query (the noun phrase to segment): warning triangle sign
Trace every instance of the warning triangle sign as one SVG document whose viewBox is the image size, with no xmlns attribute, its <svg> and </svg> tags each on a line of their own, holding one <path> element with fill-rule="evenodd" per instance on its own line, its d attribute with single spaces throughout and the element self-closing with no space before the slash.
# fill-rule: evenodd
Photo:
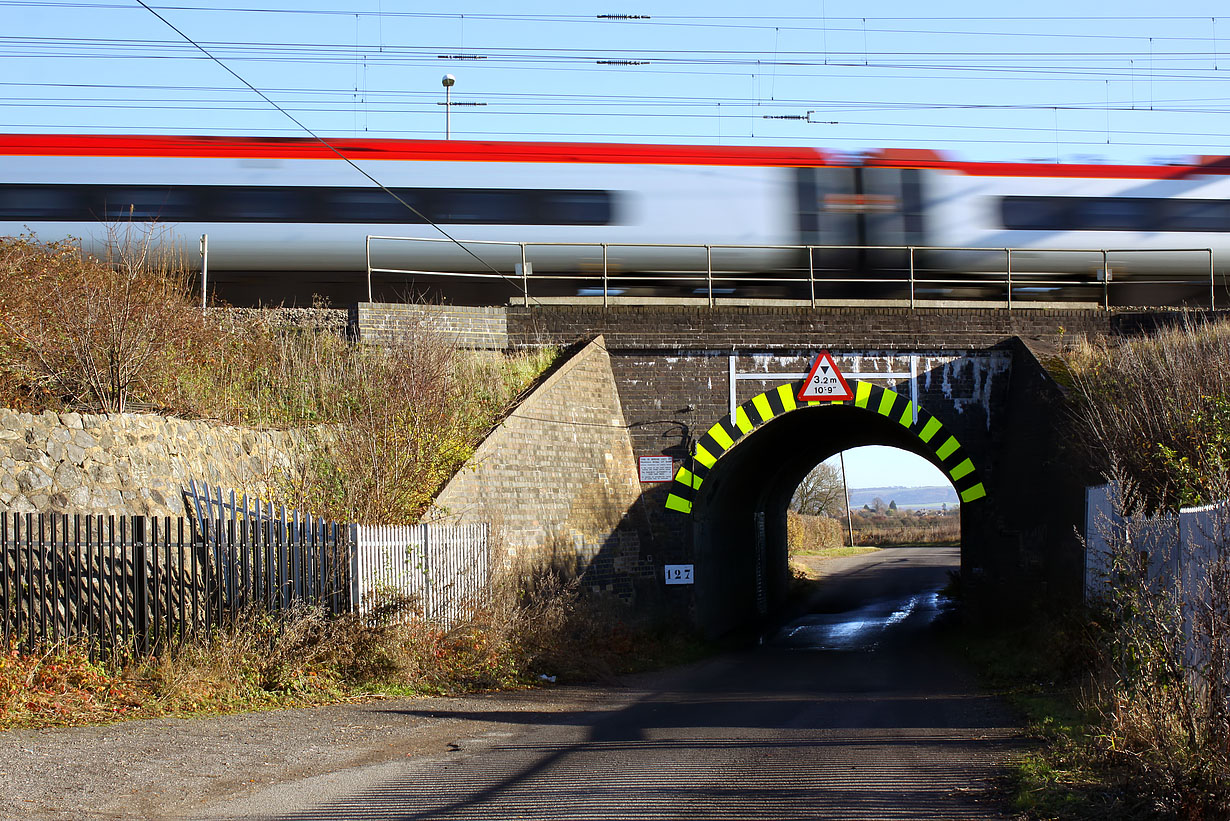
<svg viewBox="0 0 1230 821">
<path fill-rule="evenodd" d="M 803 385 L 797 395 L 798 401 L 849 401 L 855 396 L 829 353 L 826 349 L 820 352 Z"/>
</svg>

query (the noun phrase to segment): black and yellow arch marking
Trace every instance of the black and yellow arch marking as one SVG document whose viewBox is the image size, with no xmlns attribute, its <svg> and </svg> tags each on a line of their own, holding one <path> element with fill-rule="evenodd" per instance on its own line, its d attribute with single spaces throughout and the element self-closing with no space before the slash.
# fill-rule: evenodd
<svg viewBox="0 0 1230 821">
<path fill-rule="evenodd" d="M 796 398 L 801 383 L 785 384 L 757 396 L 739 406 L 733 415 L 728 415 L 710 428 L 696 444 L 693 465 L 680 468 L 675 477 L 665 505 L 669 509 L 691 514 L 695 494 L 719 457 L 746 434 L 777 416 L 804 406 L 833 405 L 852 405 L 894 420 L 913 433 L 935 454 L 942 468 L 953 482 L 963 504 L 986 497 L 986 491 L 973 464 L 955 437 L 949 435 L 940 421 L 922 408 L 915 409 L 908 397 L 864 381 L 851 382 L 855 399 L 845 402 L 798 402 Z"/>
</svg>

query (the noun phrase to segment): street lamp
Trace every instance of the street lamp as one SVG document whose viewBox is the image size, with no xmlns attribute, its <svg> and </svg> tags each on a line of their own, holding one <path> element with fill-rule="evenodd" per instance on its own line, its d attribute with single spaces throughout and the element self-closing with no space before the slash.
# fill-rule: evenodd
<svg viewBox="0 0 1230 821">
<path fill-rule="evenodd" d="M 451 139 L 451 89 L 456 81 L 454 76 L 450 74 L 445 74 L 441 81 L 446 93 L 445 109 L 446 111 L 446 140 Z"/>
</svg>

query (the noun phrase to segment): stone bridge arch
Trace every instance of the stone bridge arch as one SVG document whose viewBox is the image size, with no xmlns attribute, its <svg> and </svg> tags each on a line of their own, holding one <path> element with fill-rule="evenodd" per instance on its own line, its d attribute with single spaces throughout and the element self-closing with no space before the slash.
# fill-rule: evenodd
<svg viewBox="0 0 1230 821">
<path fill-rule="evenodd" d="M 696 577 L 695 604 L 697 623 L 713 635 L 771 619 L 784 601 L 790 580 L 786 547 L 786 510 L 797 483 L 818 463 L 839 451 L 868 444 L 888 445 L 911 451 L 932 462 L 944 472 L 961 498 L 963 511 L 988 497 L 974 457 L 940 419 L 904 395 L 868 381 L 850 381 L 854 399 L 843 402 L 799 402 L 795 399 L 802 382 L 787 383 L 757 395 L 711 426 L 695 443 L 692 458 L 679 469 L 665 501 L 666 508 L 692 516 Z"/>
</svg>

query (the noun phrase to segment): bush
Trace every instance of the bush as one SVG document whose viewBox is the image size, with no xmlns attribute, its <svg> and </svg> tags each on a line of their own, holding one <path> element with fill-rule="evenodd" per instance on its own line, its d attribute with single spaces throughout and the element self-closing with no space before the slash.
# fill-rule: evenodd
<svg viewBox="0 0 1230 821">
<path fill-rule="evenodd" d="M 131 396 L 146 387 L 153 374 L 164 367 L 184 323 L 188 301 L 187 280 L 178 271 L 174 254 L 160 245 L 154 232 L 137 235 L 113 231 L 104 260 L 85 255 L 71 242 L 40 243 L 32 237 L 0 238 L 0 327 L 5 333 L 0 343 L 10 392 L 17 388 L 31 400 L 93 405 L 107 412 L 123 412 Z"/>
<path fill-rule="evenodd" d="M 1119 474 L 1133 483 L 1138 491 L 1133 499 L 1149 512 L 1213 502 L 1212 485 L 1230 466 L 1230 321 L 1206 321 L 1187 315 L 1176 325 L 1144 338 L 1114 341 L 1077 342 L 1067 348 L 1058 364 L 1071 389 L 1075 438 L 1095 469 Z"/>
<path fill-rule="evenodd" d="M 788 549 L 791 554 L 810 552 L 843 546 L 844 541 L 844 528 L 838 520 L 829 516 L 819 515 L 810 515 L 787 511 L 787 535 Z"/>
</svg>

